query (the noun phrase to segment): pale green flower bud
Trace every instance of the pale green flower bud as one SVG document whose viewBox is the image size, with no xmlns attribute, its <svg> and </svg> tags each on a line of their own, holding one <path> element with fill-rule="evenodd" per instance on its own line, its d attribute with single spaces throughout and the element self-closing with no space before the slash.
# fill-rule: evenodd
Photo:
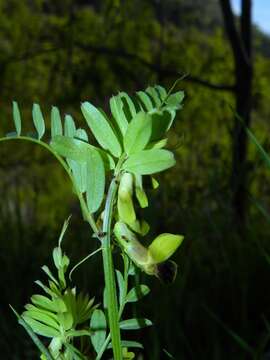
<svg viewBox="0 0 270 360">
<path fill-rule="evenodd" d="M 135 191 L 137 199 L 141 207 L 144 208 L 148 206 L 148 199 L 145 192 L 143 188 L 142 179 L 142 175 L 135 175 Z"/>
<path fill-rule="evenodd" d="M 142 268 L 146 265 L 149 260 L 148 251 L 137 239 L 136 235 L 130 230 L 126 224 L 120 221 L 118 221 L 115 225 L 114 229 L 114 233 L 119 243 L 123 249 L 124 251 L 138 267 Z"/>
<path fill-rule="evenodd" d="M 133 175 L 129 173 L 124 173 L 121 178 L 119 187 L 118 192 L 118 201 L 117 203 L 119 218 L 121 220 L 128 224 L 131 223 L 135 222 L 136 218 L 136 214 L 134 208 L 132 197 L 133 193 Z"/>
<path fill-rule="evenodd" d="M 149 231 L 150 227 L 149 225 L 144 219 L 140 220 L 137 219 L 135 222 L 128 224 L 133 231 L 141 235 L 141 236 L 145 236 Z"/>
</svg>

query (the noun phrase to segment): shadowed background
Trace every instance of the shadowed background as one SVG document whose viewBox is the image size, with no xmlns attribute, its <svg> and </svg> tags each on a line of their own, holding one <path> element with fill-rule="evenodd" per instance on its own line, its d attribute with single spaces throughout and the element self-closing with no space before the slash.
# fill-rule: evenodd
<svg viewBox="0 0 270 360">
<path fill-rule="evenodd" d="M 160 175 L 161 187 L 152 196 L 150 208 L 145 211 L 145 217 L 152 226 L 153 233 L 172 232 L 185 234 L 185 241 L 175 258 L 179 265 L 179 274 L 173 286 L 165 287 L 156 279 L 145 277 L 144 281 L 153 289 L 136 311 L 152 319 L 156 327 L 140 331 L 134 338 L 141 338 L 145 345 L 143 359 L 159 360 L 169 358 L 164 349 L 178 359 L 261 359 L 268 348 L 270 309 L 270 291 L 269 286 L 270 266 L 265 255 L 270 249 L 269 239 L 270 227 L 269 218 L 270 174 L 253 144 L 249 144 L 245 130 L 234 116 L 232 106 L 256 135 L 265 148 L 269 150 L 270 88 L 270 37 L 252 23 L 252 0 L 239 1 L 238 16 L 233 16 L 230 0 L 124 0 L 91 1 L 87 0 L 26 0 L 0 0 L 0 85 L 1 137 L 13 128 L 11 117 L 11 101 L 17 100 L 22 110 L 24 132 L 32 131 L 31 110 L 33 101 L 40 103 L 49 128 L 49 115 L 52 104 L 60 107 L 63 116 L 66 112 L 74 116 L 76 123 L 86 128 L 79 110 L 81 101 L 87 100 L 108 110 L 109 97 L 121 90 L 131 93 L 157 83 L 169 89 L 176 79 L 183 75 L 188 75 L 176 87 L 185 91 L 185 104 L 178 116 L 170 136 L 170 148 L 175 149 L 177 164 L 173 169 Z M 1 291 L 0 342 L 1 354 L 6 359 L 37 359 L 35 349 L 24 332 L 20 328 L 8 306 L 9 302 L 19 311 L 37 289 L 32 282 L 42 277 L 40 267 L 50 262 L 51 252 L 56 243 L 64 220 L 72 213 L 71 224 L 63 245 L 73 264 L 98 246 L 81 217 L 79 205 L 72 193 L 69 181 L 56 161 L 48 153 L 34 145 L 13 142 L 0 145 L 0 252 L 1 266 L 0 287 Z M 74 274 L 75 282 L 99 301 L 103 283 L 101 256 L 97 255 Z"/>
</svg>

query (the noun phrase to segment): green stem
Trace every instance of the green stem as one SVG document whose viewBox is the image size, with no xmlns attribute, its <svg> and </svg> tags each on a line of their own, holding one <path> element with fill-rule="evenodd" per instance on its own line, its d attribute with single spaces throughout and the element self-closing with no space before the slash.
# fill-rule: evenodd
<svg viewBox="0 0 270 360">
<path fill-rule="evenodd" d="M 110 329 L 111 336 L 112 340 L 113 356 L 114 360 L 122 360 L 121 338 L 120 333 L 118 313 L 118 306 L 117 301 L 114 268 L 111 250 L 110 237 L 111 239 L 111 226 L 113 211 L 113 207 L 118 185 L 116 178 L 114 178 L 111 183 L 109 188 L 105 206 L 103 226 L 103 232 L 104 234 L 102 250 L 104 272 L 106 293 L 108 308 L 108 313 Z"/>
<path fill-rule="evenodd" d="M 128 263 L 129 260 L 127 258 L 125 254 L 124 257 L 124 276 L 125 288 L 124 290 L 125 294 L 125 298 L 127 294 L 128 280 L 128 272 L 129 268 Z M 107 348 L 109 343 L 111 339 L 111 334 L 109 333 L 106 339 L 103 344 L 103 345 L 98 354 L 96 358 L 96 360 L 100 360 L 103 354 Z M 118 318 L 120 322 L 121 318 L 121 317 L 126 303 L 125 300 L 119 309 L 119 311 Z"/>
</svg>

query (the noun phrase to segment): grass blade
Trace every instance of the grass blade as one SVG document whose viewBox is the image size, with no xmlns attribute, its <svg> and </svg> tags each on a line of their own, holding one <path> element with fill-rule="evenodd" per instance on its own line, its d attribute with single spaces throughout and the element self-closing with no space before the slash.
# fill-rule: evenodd
<svg viewBox="0 0 270 360">
<path fill-rule="evenodd" d="M 219 319 L 211 310 L 206 307 L 205 308 L 205 309 L 210 316 L 223 328 L 238 345 L 244 350 L 248 353 L 253 356 L 255 356 L 255 352 L 254 351 L 245 340 L 244 340 L 236 333 L 232 330 Z"/>
</svg>

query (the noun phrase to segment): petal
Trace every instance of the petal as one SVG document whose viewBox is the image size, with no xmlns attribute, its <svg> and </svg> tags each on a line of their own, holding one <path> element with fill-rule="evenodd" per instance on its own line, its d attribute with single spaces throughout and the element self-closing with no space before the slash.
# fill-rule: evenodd
<svg viewBox="0 0 270 360">
<path fill-rule="evenodd" d="M 164 233 L 155 238 L 151 244 L 148 249 L 149 249 L 150 254 L 156 263 L 160 263 L 166 261 L 177 249 L 181 244 L 184 238 L 184 236 L 167 233 Z"/>
</svg>

